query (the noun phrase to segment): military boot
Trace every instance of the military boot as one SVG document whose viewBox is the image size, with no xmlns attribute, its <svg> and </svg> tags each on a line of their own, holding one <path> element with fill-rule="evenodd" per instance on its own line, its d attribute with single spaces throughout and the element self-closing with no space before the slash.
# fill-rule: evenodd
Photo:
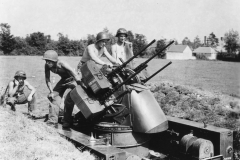
<svg viewBox="0 0 240 160">
<path fill-rule="evenodd" d="M 49 126 L 57 129 L 58 127 L 58 123 L 54 123 L 50 121 L 48 121 L 45 123 Z"/>
<path fill-rule="evenodd" d="M 16 111 L 15 105 L 13 104 L 9 105 L 11 106 L 11 109 L 12 111 Z"/>
<path fill-rule="evenodd" d="M 63 122 L 62 127 L 62 129 L 67 131 L 71 131 L 71 124 L 67 122 Z"/>
</svg>

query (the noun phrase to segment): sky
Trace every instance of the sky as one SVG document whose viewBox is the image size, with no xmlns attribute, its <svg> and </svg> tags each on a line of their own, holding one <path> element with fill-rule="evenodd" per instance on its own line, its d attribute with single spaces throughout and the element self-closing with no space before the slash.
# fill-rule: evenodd
<svg viewBox="0 0 240 160">
<path fill-rule="evenodd" d="M 158 40 L 163 38 L 170 39 L 175 39 L 180 43 L 186 36 L 192 41 L 197 35 L 203 41 L 204 37 L 213 32 L 217 38 L 223 37 L 226 32 L 233 30 L 240 32 L 240 0 L 0 0 L 0 23 L 8 23 L 11 27 L 11 33 L 15 36 L 26 37 L 26 35 L 36 32 L 42 32 L 46 35 L 51 35 L 52 39 L 58 40 L 57 34 L 61 33 L 68 36 L 71 40 L 78 40 L 87 37 L 87 34 L 96 34 L 107 27 L 112 34 L 116 34 L 117 29 L 124 28 L 133 32 L 145 35 L 149 43 L 154 39 Z"/>
</svg>

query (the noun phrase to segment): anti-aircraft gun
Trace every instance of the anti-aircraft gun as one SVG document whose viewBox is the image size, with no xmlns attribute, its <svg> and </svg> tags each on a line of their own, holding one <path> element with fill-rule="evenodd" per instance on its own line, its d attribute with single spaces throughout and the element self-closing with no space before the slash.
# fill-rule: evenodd
<svg viewBox="0 0 240 160">
<path fill-rule="evenodd" d="M 82 131 L 83 127 L 80 125 L 78 129 L 82 132 L 91 135 L 91 138 L 83 134 L 74 136 L 74 132 L 69 133 L 63 132 L 62 134 L 75 140 L 82 143 L 81 148 L 86 148 L 90 150 L 94 150 L 97 159 L 107 159 L 111 160 L 124 159 L 128 160 L 133 159 L 139 160 L 149 158 L 150 149 L 158 151 L 162 150 L 166 153 L 182 159 L 200 159 L 212 157 L 216 151 L 213 147 L 212 142 L 205 139 L 201 139 L 194 136 L 190 131 L 194 130 L 194 134 L 198 135 L 205 132 L 214 135 L 213 130 L 202 132 L 201 128 L 195 128 L 187 122 L 170 118 L 165 115 L 152 93 L 144 84 L 173 62 L 170 62 L 147 78 L 141 81 L 138 75 L 141 71 L 147 67 L 147 63 L 175 42 L 173 41 L 135 68 L 133 70 L 125 67 L 135 58 L 154 42 L 153 41 L 137 54 L 133 57 L 111 71 L 107 72 L 99 68 L 93 61 L 89 61 L 84 64 L 81 69 L 83 85 L 77 87 L 70 92 L 71 97 L 80 110 L 79 114 L 83 117 L 78 123 L 92 124 L 90 128 L 87 132 Z M 221 160 L 223 156 L 216 156 L 213 158 Z M 226 153 L 227 157 L 232 153 Z M 227 146 L 229 143 L 224 142 Z M 183 132 L 182 128 L 186 129 Z M 207 138 L 207 133 L 205 137 Z"/>
<path fill-rule="evenodd" d="M 78 86 L 70 93 L 71 97 L 80 110 L 86 120 L 92 120 L 93 124 L 93 131 L 96 136 L 103 136 L 111 139 L 110 141 L 111 145 L 121 148 L 131 147 L 128 150 L 137 150 L 138 154 L 143 157 L 148 156 L 148 148 L 147 146 L 150 139 L 150 134 L 158 133 L 167 130 L 168 126 L 167 119 L 161 108 L 151 92 L 142 82 L 132 80 L 137 77 L 140 72 L 147 67 L 147 63 L 173 43 L 173 41 L 165 47 L 159 52 L 155 54 L 133 70 L 131 70 L 131 74 L 126 73 L 126 65 L 140 54 L 156 40 L 154 40 L 141 51 L 108 74 L 104 74 L 94 61 L 87 61 L 81 68 L 83 86 Z"/>
</svg>

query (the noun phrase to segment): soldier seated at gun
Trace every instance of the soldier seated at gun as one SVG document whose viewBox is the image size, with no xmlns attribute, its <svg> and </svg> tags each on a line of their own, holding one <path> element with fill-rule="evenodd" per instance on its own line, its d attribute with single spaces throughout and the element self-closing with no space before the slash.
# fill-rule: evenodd
<svg viewBox="0 0 240 160">
<path fill-rule="evenodd" d="M 80 69 L 83 64 L 90 60 L 92 60 L 96 62 L 97 64 L 102 65 L 108 65 L 112 66 L 114 65 L 110 64 L 113 63 L 113 64 L 117 64 L 118 62 L 110 55 L 105 46 L 107 42 L 108 41 L 110 40 L 108 34 L 104 32 L 99 32 L 97 35 L 95 43 L 88 46 L 87 47 L 84 52 L 82 58 L 79 63 L 78 66 L 78 72 L 80 72 Z M 100 59 L 104 54 L 110 62 L 112 62 L 110 63 L 105 63 L 104 61 Z"/>
<path fill-rule="evenodd" d="M 4 108 L 7 104 L 11 106 L 11 110 L 14 111 L 16 111 L 15 105 L 18 104 L 24 104 L 28 103 L 28 114 L 33 117 L 35 117 L 34 113 L 36 104 L 36 93 L 35 95 L 36 89 L 27 81 L 26 80 L 26 73 L 23 71 L 20 70 L 16 72 L 13 80 L 9 82 L 9 83 L 5 92 L 5 94 L 7 94 L 6 98 L 3 103 Z"/>
<path fill-rule="evenodd" d="M 77 83 L 79 86 L 81 83 L 80 78 L 75 71 L 68 63 L 58 59 L 58 55 L 56 51 L 52 50 L 49 50 L 44 53 L 43 58 L 46 62 L 45 67 L 45 78 L 47 86 L 50 92 L 48 95 L 48 99 L 50 100 L 49 110 L 49 114 L 48 119 L 46 123 L 51 126 L 56 127 L 57 127 L 58 119 L 62 98 L 65 94 L 66 95 L 64 103 L 64 111 L 67 111 L 69 106 L 69 108 L 73 108 L 74 107 L 74 103 L 72 103 L 72 101 L 69 95 L 69 92 L 76 87 Z M 52 88 L 52 85 L 50 79 L 50 72 L 52 72 L 60 76 L 61 78 L 54 88 Z"/>
</svg>

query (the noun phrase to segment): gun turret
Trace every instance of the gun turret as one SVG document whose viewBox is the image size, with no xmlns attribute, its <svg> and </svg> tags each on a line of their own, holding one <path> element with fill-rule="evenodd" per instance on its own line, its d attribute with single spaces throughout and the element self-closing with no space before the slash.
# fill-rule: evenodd
<svg viewBox="0 0 240 160">
<path fill-rule="evenodd" d="M 175 42 L 173 41 L 171 41 L 168 45 L 163 48 L 158 52 L 144 62 L 142 63 L 133 70 L 136 72 L 139 70 L 143 70 L 141 69 L 146 66 L 149 61 L 150 61 L 159 54 Z"/>
<path fill-rule="evenodd" d="M 105 94 L 104 94 L 100 100 L 100 102 L 102 105 L 107 98 L 108 98 L 121 87 L 126 84 L 134 77 L 138 74 L 144 69 L 148 66 L 146 64 L 145 66 L 140 69 L 142 70 L 139 70 L 130 76 L 123 82 L 114 87 L 114 88 L 110 90 Z"/>
<path fill-rule="evenodd" d="M 156 41 L 155 39 L 146 46 L 138 53 L 129 59 L 121 65 L 119 66 L 110 73 L 109 72 L 108 77 L 112 77 L 114 74 L 119 73 L 122 69 L 126 67 L 128 63 L 129 63 L 135 58 L 138 56 L 150 46 Z"/>
</svg>

